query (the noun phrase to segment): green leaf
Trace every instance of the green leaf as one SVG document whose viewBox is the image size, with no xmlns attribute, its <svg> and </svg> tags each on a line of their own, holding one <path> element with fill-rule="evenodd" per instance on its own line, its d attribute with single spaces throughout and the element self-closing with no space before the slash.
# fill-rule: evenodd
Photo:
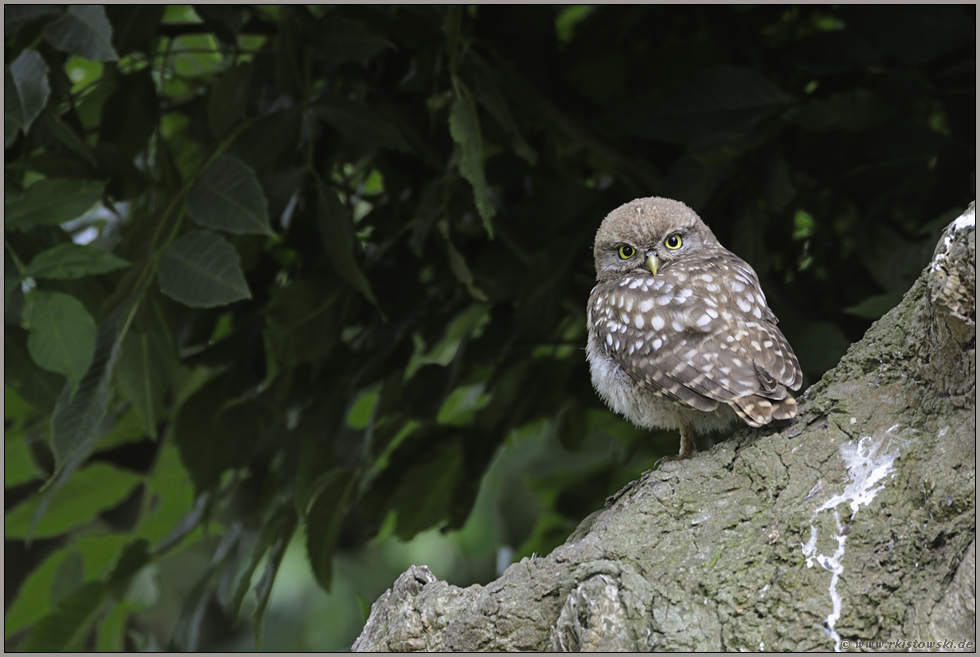
<svg viewBox="0 0 980 657">
<path fill-rule="evenodd" d="M 232 617 L 237 617 L 240 612 L 241 606 L 251 586 L 255 570 L 262 562 L 268 552 L 270 557 L 266 562 L 274 562 L 277 570 L 278 564 L 277 558 L 281 560 L 284 549 L 289 544 L 298 524 L 296 515 L 291 504 L 287 503 L 280 506 L 264 526 L 261 533 L 252 550 L 250 561 L 238 577 L 238 586 L 228 609 Z M 263 593 L 268 596 L 269 591 L 256 591 L 261 599 Z M 257 624 L 261 623 L 261 617 L 256 617 Z M 256 584 L 257 590 L 262 586 L 261 582 Z M 263 579 L 267 576 L 264 572 Z"/>
<path fill-rule="evenodd" d="M 51 107 L 41 114 L 41 118 L 46 130 L 50 132 L 52 136 L 80 160 L 76 162 L 78 175 L 82 175 L 82 171 L 91 177 L 92 173 L 99 165 L 99 160 L 93 147 L 73 128 L 53 112 Z M 64 152 L 64 150 L 56 147 L 55 152 Z M 84 164 L 89 165 L 90 169 L 85 168 Z M 66 175 L 61 177 L 74 178 Z"/>
<path fill-rule="evenodd" d="M 446 221 L 440 221 L 437 225 L 440 235 L 444 238 L 446 249 L 448 262 L 453 273 L 459 282 L 465 286 L 472 297 L 477 300 L 483 302 L 487 302 L 488 298 L 475 284 L 473 276 L 465 260 L 455 247 L 451 240 L 449 233 L 448 224 Z"/>
<path fill-rule="evenodd" d="M 72 384 L 78 384 L 92 362 L 95 349 L 96 331 L 95 322 L 82 304 L 72 296 L 62 293 L 37 290 L 28 295 L 32 308 L 30 317 L 31 329 L 27 344 L 28 350 L 36 363 L 43 368 L 66 376 Z"/>
<path fill-rule="evenodd" d="M 127 605 L 123 604 L 114 604 L 97 627 L 96 652 L 103 652 L 119 653 L 125 650 L 125 642 L 126 628 L 129 612 Z"/>
<path fill-rule="evenodd" d="M 144 4 L 136 5 L 110 4 L 105 7 L 107 16 L 112 26 L 112 42 L 118 55 L 124 56 L 138 50 L 150 53 L 154 43 L 154 34 L 164 14 L 165 6 Z"/>
<path fill-rule="evenodd" d="M 254 233 L 272 235 L 267 209 L 267 203 L 260 185 L 254 173 L 238 159 L 223 154 L 214 159 L 199 175 L 188 193 L 187 200 L 188 210 L 192 218 L 200 225 L 239 234 Z"/>
<path fill-rule="evenodd" d="M 402 452 L 407 447 L 415 451 L 417 462 L 415 467 L 405 469 L 396 486 L 390 500 L 397 513 L 397 535 L 407 542 L 420 532 L 442 523 L 448 519 L 457 488 L 463 473 L 463 449 L 459 439 L 446 436 L 419 450 L 415 444 L 402 445 Z"/>
<path fill-rule="evenodd" d="M 163 400 L 178 365 L 172 339 L 166 332 L 166 326 L 149 324 L 144 331 L 132 331 L 125 337 L 116 370 L 121 392 L 133 405 L 147 434 L 155 438 L 157 434 L 156 427 L 157 423 L 163 416 Z"/>
<path fill-rule="evenodd" d="M 92 208 L 103 196 L 105 183 L 97 181 L 66 179 L 47 179 L 39 181 L 27 188 L 22 196 L 5 202 L 5 229 L 16 228 L 24 230 L 36 225 L 51 225 L 64 223 L 82 215 Z"/>
<path fill-rule="evenodd" d="M 644 138 L 661 140 L 675 143 L 694 142 L 718 135 L 742 130 L 775 111 L 793 103 L 795 99 L 774 85 L 754 70 L 733 66 L 721 66 L 696 73 L 677 86 L 657 91 L 628 102 L 612 112 L 602 120 L 602 125 L 613 131 Z"/>
<path fill-rule="evenodd" d="M 373 32 L 359 22 L 332 15 L 325 19 L 326 27 L 317 36 L 316 42 L 327 60 L 333 63 L 338 63 L 364 60 L 380 53 L 385 49 L 393 46 L 386 38 Z"/>
<path fill-rule="evenodd" d="M 81 588 L 85 582 L 85 570 L 83 557 L 80 551 L 75 549 L 66 556 L 57 569 L 54 579 L 51 584 L 51 591 L 50 595 L 52 604 L 56 605 L 63 600 Z"/>
<path fill-rule="evenodd" d="M 51 5 L 29 4 L 4 4 L 4 35 L 9 36 L 15 33 L 22 27 L 40 18 L 58 14 L 59 10 L 57 6 Z"/>
<path fill-rule="evenodd" d="M 877 320 L 900 303 L 904 295 L 903 293 L 888 293 L 870 297 L 855 305 L 844 309 L 846 313 L 866 319 Z"/>
<path fill-rule="evenodd" d="M 537 160 L 537 155 L 524 138 L 519 129 L 513 115 L 486 67 L 480 65 L 474 69 L 476 73 L 475 84 L 475 94 L 477 99 L 491 114 L 510 136 L 512 148 L 517 155 L 533 166 Z"/>
<path fill-rule="evenodd" d="M 24 400 L 41 413 L 47 415 L 53 411 L 58 397 L 65 386 L 65 379 L 61 376 L 38 367 L 29 354 L 27 347 L 28 332 L 16 326 L 6 326 L 4 333 L 4 366 L 6 383 L 13 386 Z"/>
<path fill-rule="evenodd" d="M 461 175 L 469 181 L 473 188 L 474 199 L 485 229 L 492 240 L 494 234 L 491 220 L 494 215 L 495 210 L 489 198 L 483 165 L 482 140 L 476 108 L 469 93 L 458 79 L 453 78 L 458 91 L 450 113 L 449 122 L 451 136 L 458 146 L 458 168 Z"/>
<path fill-rule="evenodd" d="M 75 473 L 54 497 L 34 532 L 34 537 L 48 537 L 60 535 L 75 527 L 91 522 L 102 512 L 122 502 L 142 479 L 140 475 L 102 463 L 96 463 Z M 5 536 L 12 537 L 22 538 L 27 536 L 32 518 L 41 498 L 39 494 L 16 507 L 5 516 Z"/>
<path fill-rule="evenodd" d="M 146 484 L 146 494 L 158 502 L 143 516 L 136 535 L 147 539 L 158 552 L 165 550 L 182 540 L 196 528 L 206 509 L 206 496 L 203 496 L 196 502 L 188 473 L 181 464 L 179 451 L 172 441 L 164 441 L 157 458 L 157 462 Z"/>
<path fill-rule="evenodd" d="M 70 5 L 62 16 L 45 27 L 44 32 L 49 43 L 58 50 L 79 56 L 85 59 L 102 62 L 117 61 L 118 57 L 112 45 L 112 28 L 105 13 L 104 7 L 100 5 Z"/>
<path fill-rule="evenodd" d="M 87 574 L 91 577 L 97 577 L 117 558 L 117 554 L 129 540 L 126 535 L 92 535 L 80 537 L 49 556 L 25 579 L 12 603 L 6 611 L 4 621 L 4 635 L 6 639 L 47 615 L 52 604 L 51 593 L 57 573 L 62 569 L 62 563 L 74 553 L 81 553 Z"/>
<path fill-rule="evenodd" d="M 262 643 L 262 626 L 265 612 L 268 606 L 276 576 L 296 528 L 297 521 L 292 512 L 291 505 L 287 503 L 281 507 L 287 515 L 286 526 L 277 533 L 275 542 L 270 549 L 265 568 L 259 581 L 255 587 L 257 602 L 256 610 L 253 615 L 253 627 L 256 637 L 256 647 L 260 650 Z M 241 600 L 237 600 L 240 609 Z"/>
<path fill-rule="evenodd" d="M 275 163 L 286 150 L 296 150 L 303 113 L 302 108 L 294 107 L 288 109 L 268 114 L 256 120 L 243 130 L 228 150 L 227 155 L 237 158 L 256 171 L 263 172 Z"/>
<path fill-rule="evenodd" d="M 109 577 L 108 584 L 111 595 L 118 601 L 123 600 L 135 576 L 150 560 L 149 545 L 146 539 L 140 538 L 132 541 L 125 546 Z"/>
<path fill-rule="evenodd" d="M 22 276 L 44 279 L 71 279 L 105 273 L 129 266 L 128 262 L 102 249 L 93 246 L 65 243 L 42 252 L 34 257 Z"/>
<path fill-rule="evenodd" d="M 100 612 L 108 591 L 106 584 L 98 580 L 87 584 L 63 601 L 49 614 L 36 623 L 21 648 L 27 652 L 50 652 L 61 651 L 79 634 L 88 627 L 96 615 Z"/>
<path fill-rule="evenodd" d="M 302 279 L 294 281 L 275 291 L 266 308 L 265 336 L 271 352 L 279 362 L 288 367 L 294 367 L 305 362 L 314 362 L 329 354 L 339 339 L 342 327 L 339 310 L 335 305 L 340 292 L 321 281 L 316 283 Z"/>
<path fill-rule="evenodd" d="M 48 69 L 43 59 L 38 52 L 32 49 L 24 49 L 5 71 L 5 119 L 13 120 L 26 134 L 33 122 L 46 105 L 50 94 L 50 88 L 47 77 Z"/>
<path fill-rule="evenodd" d="M 112 146 L 127 159 L 132 159 L 146 146 L 149 139 L 159 125 L 160 106 L 155 83 L 148 67 L 130 75 L 117 76 L 118 86 L 102 105 L 99 123 L 99 144 Z"/>
<path fill-rule="evenodd" d="M 98 444 L 99 450 L 107 450 L 124 444 L 143 440 L 150 432 L 145 430 L 139 416 L 134 407 L 130 406 L 127 410 L 113 415 L 114 421 L 111 427 L 104 436 L 100 437 Z"/>
<path fill-rule="evenodd" d="M 174 437 L 180 452 L 181 459 L 198 492 L 207 491 L 218 482 L 223 472 L 229 468 L 245 466 L 253 456 L 251 451 L 258 442 L 260 433 L 269 429 L 268 408 L 258 400 L 240 400 L 242 390 L 237 372 L 231 370 L 209 382 L 182 404 L 177 415 L 174 426 Z"/>
<path fill-rule="evenodd" d="M 158 280 L 162 291 L 172 298 L 190 307 L 203 308 L 221 306 L 252 297 L 241 268 L 239 257 L 233 246 L 220 236 L 209 231 L 196 230 L 188 233 L 177 240 L 164 251 L 158 270 Z"/>
<path fill-rule="evenodd" d="M 847 133 L 858 132 L 887 117 L 892 110 L 887 102 L 878 99 L 872 92 L 860 88 L 843 93 L 832 95 L 825 99 L 817 100 L 789 110 L 783 115 L 786 121 L 813 132 L 820 133 L 837 130 Z"/>
<path fill-rule="evenodd" d="M 407 152 L 410 148 L 396 127 L 387 119 L 366 107 L 364 103 L 349 100 L 339 97 L 333 96 L 326 99 L 316 109 L 317 116 L 329 124 L 346 137 L 369 146 L 386 148 L 398 151 Z"/>
<path fill-rule="evenodd" d="M 247 108 L 249 85 L 255 68 L 251 62 L 226 69 L 218 79 L 211 86 L 207 101 L 207 111 L 208 125 L 216 136 L 224 136 L 235 126 L 247 119 Z"/>
<path fill-rule="evenodd" d="M 57 400 L 51 420 L 51 446 L 54 453 L 57 466 L 61 471 L 54 484 L 49 484 L 46 493 L 53 494 L 70 473 L 93 448 L 97 440 L 109 430 L 102 422 L 106 417 L 109 384 L 119 352 L 116 323 L 119 317 L 119 310 L 104 321 L 97 334 L 95 352 L 91 366 L 82 379 L 75 394 L 71 394 L 71 386 L 65 386 Z"/>
<path fill-rule="evenodd" d="M 366 278 L 354 258 L 354 247 L 355 235 L 349 213 L 334 191 L 325 184 L 320 177 L 316 176 L 318 204 L 317 223 L 323 245 L 334 267 L 343 279 L 360 292 L 375 305 L 378 305 Z"/>
<path fill-rule="evenodd" d="M 351 495 L 355 489 L 358 479 L 355 472 L 341 468 L 337 468 L 323 475 L 315 486 L 321 489 L 307 516 L 307 552 L 313 572 L 318 582 L 325 590 L 329 591 L 332 577 L 332 558 L 343 522 L 347 517 Z"/>
<path fill-rule="evenodd" d="M 30 453 L 25 437 L 21 431 L 12 431 L 8 429 L 5 433 L 4 448 L 4 487 L 7 488 L 39 478 L 40 474 Z"/>
</svg>

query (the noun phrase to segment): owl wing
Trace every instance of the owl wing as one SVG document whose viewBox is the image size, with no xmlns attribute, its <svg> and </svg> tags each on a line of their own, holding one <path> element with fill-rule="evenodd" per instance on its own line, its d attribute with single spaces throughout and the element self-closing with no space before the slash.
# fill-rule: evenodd
<svg viewBox="0 0 980 657">
<path fill-rule="evenodd" d="M 731 290 L 713 274 L 703 275 L 676 266 L 671 276 L 631 275 L 606 284 L 600 294 L 593 294 L 590 313 L 595 331 L 609 354 L 635 382 L 652 392 L 698 410 L 711 411 L 720 403 L 736 403 L 751 396 L 779 400 L 787 396 L 784 385 L 799 384 L 802 378 L 792 350 L 778 329 L 761 293 L 753 296 L 747 312 L 740 307 L 738 299 L 744 302 L 749 298 L 744 293 L 732 304 Z M 761 316 L 754 316 L 757 307 Z"/>
</svg>

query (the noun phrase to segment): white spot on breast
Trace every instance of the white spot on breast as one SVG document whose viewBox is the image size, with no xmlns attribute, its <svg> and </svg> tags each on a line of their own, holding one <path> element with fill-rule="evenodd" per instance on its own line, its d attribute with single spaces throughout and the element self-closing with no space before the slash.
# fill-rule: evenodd
<svg viewBox="0 0 980 657">
<path fill-rule="evenodd" d="M 638 340 L 635 344 L 635 348 L 636 350 L 640 350 L 642 348 L 643 344 L 643 340 Z"/>
<path fill-rule="evenodd" d="M 620 317 L 621 321 L 625 324 L 629 324 L 629 319 L 626 313 L 622 312 L 621 314 L 620 312 Z"/>
<path fill-rule="evenodd" d="M 654 316 L 651 320 L 651 325 L 654 329 L 658 331 L 662 329 L 665 325 L 665 321 L 663 317 L 658 316 Z"/>
<path fill-rule="evenodd" d="M 634 324 L 637 329 L 642 329 L 645 324 L 644 316 L 640 314 L 636 314 L 633 318 Z"/>
<path fill-rule="evenodd" d="M 745 299 L 741 298 L 737 298 L 736 302 L 738 306 L 742 311 L 747 313 L 751 311 L 752 307 L 751 303 Z"/>
<path fill-rule="evenodd" d="M 682 273 L 677 273 L 675 276 L 676 280 L 680 282 L 684 282 L 688 279 L 687 278 L 686 274 Z"/>
<path fill-rule="evenodd" d="M 763 342 L 763 346 L 766 348 L 770 348 L 773 346 L 773 342 L 769 340 L 767 340 Z"/>
<path fill-rule="evenodd" d="M 652 342 L 652 346 L 654 350 L 658 350 L 662 345 L 663 343 L 661 339 L 657 338 Z"/>
<path fill-rule="evenodd" d="M 656 303 L 662 306 L 668 305 L 671 301 L 671 297 L 667 295 L 663 295 L 656 298 Z"/>
<path fill-rule="evenodd" d="M 750 343 L 753 348 L 759 351 L 761 351 L 761 346 L 756 340 L 752 340 Z"/>
<path fill-rule="evenodd" d="M 625 303 L 625 309 L 628 313 L 632 310 L 633 304 L 633 298 L 631 297 L 627 297 Z"/>
<path fill-rule="evenodd" d="M 752 312 L 752 313 L 756 318 L 760 318 L 761 320 L 762 314 L 761 309 L 759 306 L 755 306 Z"/>
<path fill-rule="evenodd" d="M 745 285 L 739 280 L 735 280 L 731 282 L 731 287 L 732 291 L 737 292 L 735 293 L 741 292 L 745 289 Z"/>
<path fill-rule="evenodd" d="M 652 299 L 646 299 L 640 303 L 638 307 L 640 312 L 644 313 L 648 312 L 653 308 L 655 301 Z"/>
<path fill-rule="evenodd" d="M 698 326 L 703 327 L 707 325 L 711 320 L 711 316 L 704 314 L 700 317 L 699 317 L 696 323 Z"/>
<path fill-rule="evenodd" d="M 749 303 L 753 303 L 755 302 L 755 298 L 752 292 L 750 291 L 746 293 L 746 298 Z"/>
<path fill-rule="evenodd" d="M 709 283 L 705 286 L 708 291 L 709 291 L 713 293 L 717 293 L 720 289 L 719 286 L 713 283 Z"/>
<path fill-rule="evenodd" d="M 631 289 L 636 289 L 641 283 L 642 282 L 638 279 L 634 279 L 630 282 L 629 287 Z"/>
<path fill-rule="evenodd" d="M 681 324 L 675 320 L 675 321 L 672 322 L 672 326 L 674 330 L 679 332 L 683 331 L 685 327 Z"/>
<path fill-rule="evenodd" d="M 710 283 L 713 281 L 713 277 L 711 274 L 705 273 L 701 275 L 701 277 L 704 282 Z"/>
<path fill-rule="evenodd" d="M 613 339 L 611 334 L 607 334 L 606 337 L 606 341 L 609 346 L 613 346 Z"/>
</svg>

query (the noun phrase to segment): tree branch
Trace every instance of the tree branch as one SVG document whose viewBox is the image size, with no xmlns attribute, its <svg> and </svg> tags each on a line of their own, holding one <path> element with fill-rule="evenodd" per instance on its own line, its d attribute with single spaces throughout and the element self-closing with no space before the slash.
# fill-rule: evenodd
<svg viewBox="0 0 980 657">
<path fill-rule="evenodd" d="M 459 588 L 437 580 L 426 566 L 412 567 L 375 604 L 354 651 L 595 650 L 817 650 L 861 648 L 857 641 L 893 642 L 875 649 L 927 649 L 901 641 L 948 641 L 945 650 L 971 649 L 975 642 L 975 418 L 976 396 L 975 221 L 972 207 L 945 230 L 932 261 L 898 306 L 877 322 L 832 371 L 800 397 L 800 413 L 793 422 L 744 432 L 689 461 L 675 462 L 645 474 L 608 500 L 605 508 L 586 519 L 564 544 L 546 557 L 524 558 L 489 585 Z"/>
</svg>

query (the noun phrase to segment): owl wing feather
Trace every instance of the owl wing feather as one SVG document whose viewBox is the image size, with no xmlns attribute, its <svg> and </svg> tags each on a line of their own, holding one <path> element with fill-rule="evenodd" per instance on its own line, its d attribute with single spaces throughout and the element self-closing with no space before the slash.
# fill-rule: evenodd
<svg viewBox="0 0 980 657">
<path fill-rule="evenodd" d="M 695 270 L 676 262 L 671 271 L 656 277 L 643 273 L 633 274 L 598 287 L 590 304 L 590 316 L 597 334 L 609 354 L 633 381 L 652 392 L 698 410 L 713 411 L 719 402 L 730 404 L 749 425 L 758 426 L 792 411 L 788 408 L 779 411 L 781 401 L 789 398 L 784 386 L 799 387 L 802 377 L 795 355 L 777 327 L 751 268 L 729 253 L 730 257 L 710 268 Z"/>
</svg>

